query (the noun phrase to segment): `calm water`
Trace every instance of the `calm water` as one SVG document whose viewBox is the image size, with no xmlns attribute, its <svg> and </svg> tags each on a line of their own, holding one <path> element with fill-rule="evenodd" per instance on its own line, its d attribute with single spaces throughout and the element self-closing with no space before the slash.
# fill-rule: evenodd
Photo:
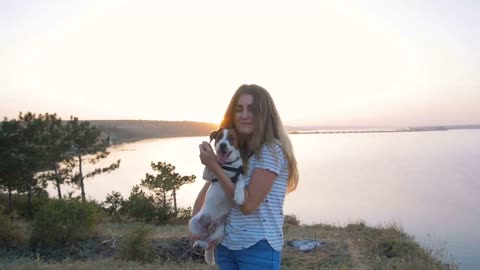
<svg viewBox="0 0 480 270">
<path fill-rule="evenodd" d="M 461 264 L 461 269 L 480 269 L 480 130 L 445 131 L 400 133 L 344 134 L 325 134 L 291 135 L 300 170 L 300 182 L 297 190 L 286 197 L 284 213 L 294 214 L 304 223 L 326 223 L 344 225 L 350 222 L 364 221 L 369 225 L 382 225 L 394 222 L 401 225 L 406 232 L 412 235 L 425 246 L 445 250 Z M 152 173 L 150 162 L 164 161 L 174 164 L 180 174 L 201 176 L 203 168 L 198 159 L 198 144 L 207 137 L 178 138 L 148 140 L 114 147 L 108 161 L 122 158 L 121 168 L 111 174 L 101 175 L 86 182 L 86 195 L 101 202 L 113 189 L 127 197 L 133 185 L 138 184 L 147 172 Z M 192 206 L 196 196 L 204 181 L 200 179 L 193 184 L 182 187 L 177 196 L 181 207 Z"/>
</svg>

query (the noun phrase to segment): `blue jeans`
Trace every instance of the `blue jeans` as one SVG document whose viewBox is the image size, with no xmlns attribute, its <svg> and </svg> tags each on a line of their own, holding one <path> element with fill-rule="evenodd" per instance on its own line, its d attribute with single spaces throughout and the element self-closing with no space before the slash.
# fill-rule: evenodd
<svg viewBox="0 0 480 270">
<path fill-rule="evenodd" d="M 220 244 L 215 248 L 215 262 L 220 270 L 241 270 L 245 269 L 252 270 L 264 270 L 266 269 L 279 270 L 281 262 L 281 253 L 273 249 L 270 245 L 267 240 L 261 240 L 254 245 L 244 250 L 231 250 Z"/>
</svg>

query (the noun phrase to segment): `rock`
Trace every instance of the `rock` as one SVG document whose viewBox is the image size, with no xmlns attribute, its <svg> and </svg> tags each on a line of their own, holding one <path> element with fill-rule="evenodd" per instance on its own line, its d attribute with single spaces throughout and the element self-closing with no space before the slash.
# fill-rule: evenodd
<svg viewBox="0 0 480 270">
<path fill-rule="evenodd" d="M 322 245 L 326 244 L 326 242 L 322 242 L 317 240 L 310 240 L 306 239 L 308 240 L 295 240 L 287 241 L 287 245 L 293 248 L 294 249 L 307 252 L 307 251 L 311 251 L 321 246 Z"/>
</svg>

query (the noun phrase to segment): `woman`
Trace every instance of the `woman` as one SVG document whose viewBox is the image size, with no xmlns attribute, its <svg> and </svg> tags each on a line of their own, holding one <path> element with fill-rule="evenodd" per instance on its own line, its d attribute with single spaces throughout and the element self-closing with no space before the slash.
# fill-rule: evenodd
<svg viewBox="0 0 480 270">
<path fill-rule="evenodd" d="M 283 224 L 284 220 L 283 205 L 286 192 L 294 191 L 298 182 L 298 175 L 297 166 L 291 143 L 280 118 L 270 94 L 263 88 L 257 85 L 242 85 L 234 94 L 228 106 L 221 124 L 221 128 L 235 128 L 239 137 L 241 154 L 247 167 L 245 177 L 247 186 L 244 190 L 245 200 L 243 205 L 233 207 L 227 220 L 225 238 L 215 249 L 215 260 L 220 269 L 280 269 L 281 257 L 281 252 L 283 244 Z M 234 190 L 235 186 L 220 166 L 212 149 L 206 141 L 199 146 L 201 163 L 214 173 L 228 196 L 233 199 Z M 207 182 L 199 194 L 194 205 L 193 216 L 199 211 L 203 204 L 206 192 L 211 183 Z"/>
</svg>

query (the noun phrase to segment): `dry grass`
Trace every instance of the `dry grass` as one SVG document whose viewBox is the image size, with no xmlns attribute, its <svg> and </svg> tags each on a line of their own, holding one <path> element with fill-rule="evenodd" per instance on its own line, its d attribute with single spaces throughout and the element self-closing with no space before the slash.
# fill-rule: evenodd
<svg viewBox="0 0 480 270">
<path fill-rule="evenodd" d="M 362 263 L 368 265 L 368 269 L 458 269 L 458 264 L 451 258 L 447 260 L 446 251 L 429 249 L 422 247 L 415 241 L 413 237 L 405 233 L 399 225 L 393 223 L 375 227 L 369 227 L 361 222 L 354 224 L 350 224 L 343 228 L 345 236 L 350 240 L 350 250 L 357 249 L 361 254 Z"/>
<path fill-rule="evenodd" d="M 147 262 L 151 263 L 155 258 L 155 254 L 152 249 L 151 243 L 152 235 L 152 228 L 143 226 L 140 226 L 130 231 L 123 237 L 119 247 L 120 251 L 120 257 L 124 260 L 130 261 Z"/>
<path fill-rule="evenodd" d="M 142 223 L 107 223 L 105 224 L 98 224 L 97 229 L 99 234 L 104 236 L 107 238 L 112 237 L 110 238 L 116 237 L 120 235 L 124 235 L 131 230 L 140 226 L 152 229 L 152 238 L 179 238 L 182 236 L 188 236 L 188 229 L 187 225 L 179 225 L 171 226 L 173 225 L 158 226 Z"/>
<path fill-rule="evenodd" d="M 412 237 L 404 233 L 400 226 L 393 224 L 376 227 L 370 227 L 361 222 L 344 226 L 335 226 L 326 224 L 306 225 L 296 226 L 294 221 L 284 226 L 285 241 L 300 239 L 316 239 L 326 243 L 316 250 L 309 252 L 300 252 L 285 245 L 282 254 L 282 269 L 413 269 L 458 269 L 458 265 L 441 250 L 426 249 L 417 244 Z M 124 261 L 112 257 L 83 261 L 71 261 L 67 260 L 57 263 L 48 263 L 32 259 L 20 259 L 10 260 L 0 256 L 0 269 L 203 269 L 216 269 L 205 264 L 192 262 L 182 263 L 165 262 L 156 258 L 152 263 L 144 264 Z M 131 224 L 102 224 L 97 227 L 97 233 L 106 239 L 122 236 L 140 225 L 151 230 L 153 239 L 179 239 L 188 235 L 188 229 L 186 225 L 170 226 L 156 226 L 139 223 Z"/>
<path fill-rule="evenodd" d="M 59 263 L 46 263 L 29 259 L 21 259 L 9 262 L 0 260 L 0 269 L 37 270 L 35 269 L 48 270 L 58 270 L 62 269 L 73 270 L 108 269 L 117 270 L 122 269 L 155 270 L 164 270 L 168 269 L 175 270 L 191 269 L 196 270 L 212 270 L 217 268 L 211 267 L 205 264 L 189 263 L 180 264 L 176 263 L 166 263 L 156 260 L 149 264 L 144 264 L 137 262 L 125 261 L 109 258 L 91 261 L 66 261 Z"/>
</svg>

